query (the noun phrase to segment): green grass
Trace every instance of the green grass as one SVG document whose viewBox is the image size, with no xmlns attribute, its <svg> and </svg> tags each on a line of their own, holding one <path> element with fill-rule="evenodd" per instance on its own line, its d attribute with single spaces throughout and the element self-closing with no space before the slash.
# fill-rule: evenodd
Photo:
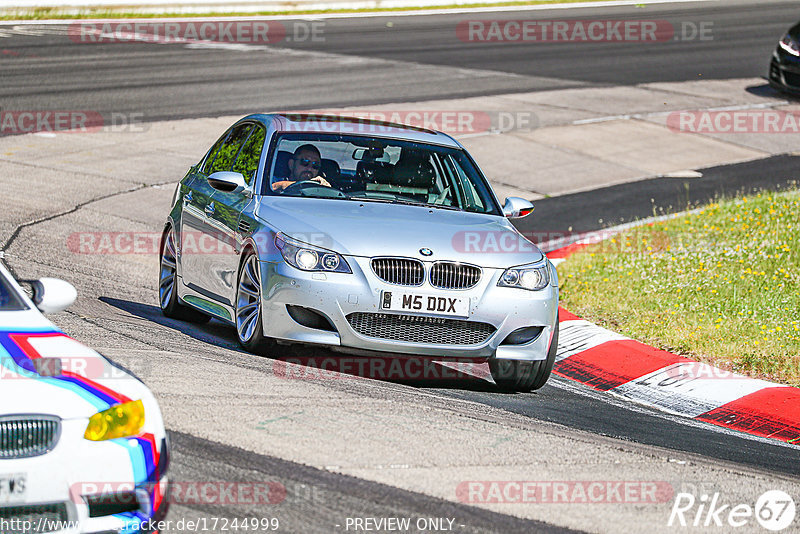
<svg viewBox="0 0 800 534">
<path fill-rule="evenodd" d="M 101 8 L 87 8 L 76 14 L 70 14 L 64 13 L 62 8 L 41 8 L 19 9 L 12 14 L 0 13 L 0 21 L 15 20 L 51 20 L 84 19 L 112 19 L 186 17 L 229 17 L 297 15 L 347 13 L 394 12 L 417 10 L 450 9 L 463 8 L 520 6 L 554 4 L 563 4 L 585 2 L 600 2 L 605 0 L 531 0 L 527 1 L 512 1 L 496 3 L 479 2 L 467 4 L 446 4 L 434 6 L 379 8 L 345 9 L 299 10 L 244 12 L 210 12 L 188 13 L 148 13 L 126 12 Z"/>
<path fill-rule="evenodd" d="M 769 192 L 716 202 L 694 213 L 635 228 L 575 254 L 559 266 L 562 305 L 573 313 L 640 341 L 739 373 L 800 387 L 800 190 Z"/>
</svg>

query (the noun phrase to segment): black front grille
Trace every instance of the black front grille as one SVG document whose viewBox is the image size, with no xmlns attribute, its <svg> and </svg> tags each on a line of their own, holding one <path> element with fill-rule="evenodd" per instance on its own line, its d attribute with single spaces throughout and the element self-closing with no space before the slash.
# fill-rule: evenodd
<svg viewBox="0 0 800 534">
<path fill-rule="evenodd" d="M 432 267 L 430 273 L 430 282 L 432 286 L 443 289 L 468 289 L 474 287 L 479 281 L 481 277 L 481 269 L 475 266 L 448 262 L 437 262 Z"/>
<path fill-rule="evenodd" d="M 770 64 L 769 72 L 769 76 L 771 80 L 775 81 L 780 83 L 781 81 L 780 70 L 777 65 L 777 64 L 773 58 Z"/>
<path fill-rule="evenodd" d="M 486 323 L 463 320 L 377 313 L 365 313 L 360 312 L 347 315 L 347 319 L 352 328 L 361 335 L 376 338 L 415 343 L 449 345 L 474 345 L 483 343 L 494 334 L 496 329 L 491 325 Z"/>
<path fill-rule="evenodd" d="M 60 430 L 60 420 L 54 417 L 32 415 L 28 416 L 14 416 L 0 419 L 0 459 L 10 459 L 30 457 L 44 454 L 53 448 L 57 442 Z"/>
<path fill-rule="evenodd" d="M 418 286 L 422 284 L 424 280 L 425 272 L 422 262 L 413 259 L 399 258 L 376 258 L 371 260 L 371 265 L 374 273 L 382 280 L 391 284 L 409 286 Z"/>
<path fill-rule="evenodd" d="M 67 508 L 65 503 L 53 503 L 49 504 L 5 506 L 0 507 L 0 521 L 6 528 L 2 529 L 2 534 L 34 534 L 59 531 L 67 526 L 63 523 L 68 520 Z"/>
<path fill-rule="evenodd" d="M 83 496 L 88 506 L 90 518 L 101 517 L 128 512 L 134 512 L 139 511 L 142 507 L 135 491 L 129 491 L 106 494 Z"/>
<path fill-rule="evenodd" d="M 796 87 L 800 87 L 800 74 L 784 70 L 783 73 L 786 84 L 790 86 Z"/>
</svg>

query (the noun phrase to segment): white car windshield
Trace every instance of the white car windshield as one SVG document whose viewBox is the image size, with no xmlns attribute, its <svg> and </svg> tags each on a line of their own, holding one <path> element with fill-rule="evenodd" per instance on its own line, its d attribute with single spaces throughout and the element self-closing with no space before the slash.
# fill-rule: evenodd
<svg viewBox="0 0 800 534">
<path fill-rule="evenodd" d="M 265 175 L 270 178 L 263 194 L 413 204 L 439 208 L 500 215 L 500 211 L 487 183 L 464 150 L 441 146 L 365 136 L 291 133 L 278 136 Z"/>
<path fill-rule="evenodd" d="M 28 309 L 28 308 L 9 282 L 4 276 L 0 275 L 0 311 L 18 311 Z"/>
</svg>

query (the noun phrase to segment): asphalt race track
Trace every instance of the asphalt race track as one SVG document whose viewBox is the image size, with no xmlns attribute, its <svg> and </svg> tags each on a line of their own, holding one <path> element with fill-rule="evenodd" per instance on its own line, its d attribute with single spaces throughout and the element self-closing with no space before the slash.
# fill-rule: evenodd
<svg viewBox="0 0 800 534">
<path fill-rule="evenodd" d="M 551 11 L 469 15 L 395 16 L 324 20 L 324 42 L 282 42 L 266 51 L 256 46 L 236 52 L 212 47 L 187 50 L 183 45 L 155 46 L 135 43 L 68 46 L 67 25 L 56 28 L 37 26 L 25 32 L 42 35 L 11 35 L 0 40 L 3 75 L 0 97 L 4 109 L 87 109 L 103 112 L 141 112 L 147 120 L 244 114 L 259 110 L 277 110 L 414 101 L 560 88 L 762 76 L 766 75 L 766 61 L 789 21 L 796 19 L 797 9 L 791 2 L 744 2 L 736 1 L 716 2 L 580 10 L 580 18 L 651 19 L 667 20 L 674 25 L 712 23 L 713 41 L 672 41 L 652 43 L 603 43 L 598 46 L 585 43 L 464 43 L 457 37 L 457 22 L 475 19 L 568 19 L 577 12 Z M 287 20 L 282 22 L 290 31 L 294 23 L 308 25 L 312 22 Z M 416 83 L 423 78 L 436 83 Z"/>
<path fill-rule="evenodd" d="M 43 136 L 3 143 L 29 156 L 27 163 L 13 167 L 1 178 L 9 191 L 0 220 L 0 244 L 9 265 L 22 277 L 59 276 L 76 285 L 80 300 L 68 311 L 52 319 L 69 334 L 134 371 L 151 387 L 162 404 L 173 447 L 171 479 L 182 481 L 277 481 L 286 488 L 286 500 L 272 509 L 252 504 L 173 504 L 170 518 L 279 516 L 282 532 L 345 532 L 347 517 L 448 517 L 459 532 L 541 532 L 594 531 L 667 532 L 668 502 L 659 508 L 555 505 L 535 510 L 460 502 L 450 481 L 483 475 L 484 480 L 519 480 L 541 471 L 554 481 L 574 472 L 585 480 L 630 480 L 650 474 L 677 487 L 701 486 L 746 499 L 768 489 L 795 488 L 800 468 L 800 447 L 734 433 L 617 399 L 554 376 L 544 388 L 533 394 L 501 394 L 484 378 L 395 382 L 368 380 L 285 380 L 274 360 L 252 356 L 239 349 L 233 329 L 216 321 L 200 327 L 165 319 L 159 312 L 155 290 L 156 257 L 64 254 L 64 242 L 73 233 L 122 228 L 159 233 L 174 186 L 185 166 L 148 162 L 131 147 L 127 168 L 60 172 L 53 156 L 70 157 L 69 138 L 60 153 L 50 153 Z M 192 47 L 177 45 L 71 43 L 65 25 L 0 26 L 0 110 L 94 110 L 106 117 L 113 113 L 135 114 L 146 122 L 216 117 L 262 110 L 355 106 L 584 87 L 758 77 L 765 74 L 769 55 L 788 24 L 800 17 L 796 2 L 731 1 L 570 10 L 324 19 L 324 42 L 282 42 L 270 47 Z M 670 211 L 707 201 L 725 193 L 789 185 L 800 176 L 799 156 L 782 155 L 758 161 L 703 169 L 704 177 L 687 192 L 681 179 L 653 179 L 538 200 L 535 215 L 520 222 L 519 229 L 588 230 L 652 215 L 655 207 Z M 696 25 L 712 21 L 716 38 L 707 42 L 617 43 L 464 43 L 455 36 L 458 21 L 470 19 L 657 19 Z M 183 161 L 201 153 L 219 132 L 212 130 L 204 140 L 176 137 L 165 153 Z M 59 194 L 48 181 L 62 178 L 70 184 Z M 325 356 L 324 352 L 295 349 L 291 354 Z M 312 23 L 309 18 L 283 21 L 284 25 Z M 98 182 L 77 191 L 86 176 Z M 102 160 L 102 143 L 93 155 Z M 0 166 L 9 161 L 0 149 Z M 518 475 L 517 462 L 529 469 Z"/>
</svg>

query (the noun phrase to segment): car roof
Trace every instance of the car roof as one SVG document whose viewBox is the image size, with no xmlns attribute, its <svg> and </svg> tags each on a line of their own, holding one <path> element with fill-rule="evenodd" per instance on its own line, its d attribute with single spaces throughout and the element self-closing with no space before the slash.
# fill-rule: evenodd
<svg viewBox="0 0 800 534">
<path fill-rule="evenodd" d="M 249 115 L 241 120 L 257 120 L 265 124 L 272 123 L 277 132 L 310 133 L 323 133 L 353 135 L 386 138 L 415 142 L 426 143 L 455 148 L 463 148 L 460 144 L 449 135 L 433 130 L 391 122 L 371 119 L 339 115 L 304 113 L 263 113 Z"/>
</svg>

